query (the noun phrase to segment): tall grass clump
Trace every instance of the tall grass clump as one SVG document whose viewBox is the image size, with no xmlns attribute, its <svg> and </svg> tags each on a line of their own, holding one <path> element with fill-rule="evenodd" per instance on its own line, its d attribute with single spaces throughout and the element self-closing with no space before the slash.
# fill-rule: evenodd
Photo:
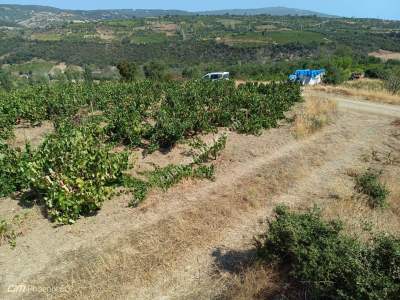
<svg viewBox="0 0 400 300">
<path fill-rule="evenodd" d="M 369 205 L 373 208 L 380 207 L 384 207 L 388 204 L 386 202 L 388 194 L 390 193 L 386 186 L 379 181 L 379 173 L 375 171 L 371 170 L 367 170 L 367 171 L 360 175 L 356 177 L 356 188 L 359 192 L 364 194 L 368 197 L 368 201 Z"/>
<path fill-rule="evenodd" d="M 330 100 L 317 98 L 318 97 L 308 97 L 304 104 L 303 108 L 298 111 L 295 116 L 294 119 L 293 129 L 296 136 L 301 137 L 307 136 L 312 134 L 319 130 L 332 121 L 335 115 L 337 110 L 337 106 L 336 102 Z"/>
</svg>

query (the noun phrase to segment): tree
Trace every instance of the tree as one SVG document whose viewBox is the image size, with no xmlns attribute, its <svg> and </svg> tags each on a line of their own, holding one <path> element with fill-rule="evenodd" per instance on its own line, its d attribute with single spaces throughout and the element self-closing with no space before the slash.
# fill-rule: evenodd
<svg viewBox="0 0 400 300">
<path fill-rule="evenodd" d="M 329 67 L 326 74 L 324 78 L 324 82 L 328 84 L 331 84 L 336 85 L 342 83 L 348 79 L 348 76 L 346 79 L 346 73 L 342 69 L 332 66 L 334 67 Z"/>
<path fill-rule="evenodd" d="M 380 67 L 375 67 L 369 68 L 365 70 L 365 77 L 375 79 L 383 79 L 387 77 L 387 71 L 382 67 L 384 66 L 378 66 Z"/>
<path fill-rule="evenodd" d="M 188 67 L 184 68 L 182 72 L 182 76 L 187 79 L 191 79 L 198 78 L 201 76 L 201 72 L 199 68 L 196 66 L 192 67 Z"/>
<path fill-rule="evenodd" d="M 163 64 L 158 62 L 152 61 L 144 66 L 144 74 L 146 78 L 153 80 L 157 80 L 161 81 L 166 79 L 166 66 Z"/>
<path fill-rule="evenodd" d="M 125 61 L 123 61 L 117 65 L 117 67 L 121 76 L 123 80 L 128 81 L 133 81 L 137 78 L 138 72 L 138 68 L 136 64 L 131 62 Z"/>
</svg>

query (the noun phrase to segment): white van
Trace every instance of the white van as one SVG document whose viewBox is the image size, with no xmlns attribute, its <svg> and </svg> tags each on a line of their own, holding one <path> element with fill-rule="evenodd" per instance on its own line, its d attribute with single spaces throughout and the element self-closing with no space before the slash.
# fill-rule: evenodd
<svg viewBox="0 0 400 300">
<path fill-rule="evenodd" d="M 211 72 L 213 73 L 209 73 L 202 77 L 204 78 L 202 79 L 214 81 L 219 80 L 229 80 L 230 73 L 228 72 Z"/>
</svg>

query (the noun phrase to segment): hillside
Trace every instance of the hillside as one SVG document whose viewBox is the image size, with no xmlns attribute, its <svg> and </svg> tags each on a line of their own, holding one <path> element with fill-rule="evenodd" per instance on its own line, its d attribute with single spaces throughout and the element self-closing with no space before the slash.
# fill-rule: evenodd
<svg viewBox="0 0 400 300">
<path fill-rule="evenodd" d="M 232 15 L 262 15 L 283 16 L 287 15 L 294 16 L 312 16 L 314 15 L 320 17 L 332 17 L 332 16 L 325 14 L 313 11 L 297 9 L 284 7 L 266 7 L 268 8 L 250 9 L 238 9 L 222 10 L 208 11 L 202 12 L 199 14 L 208 15 L 223 15 L 227 14 Z"/>
<path fill-rule="evenodd" d="M 126 19 L 150 17 L 157 17 L 171 15 L 177 16 L 198 15 L 261 15 L 263 14 L 277 16 L 289 15 L 298 16 L 314 16 L 327 17 L 327 15 L 316 12 L 282 7 L 275 7 L 256 9 L 241 9 L 223 10 L 196 12 L 192 12 L 180 10 L 140 9 L 124 9 L 102 10 L 65 10 L 47 6 L 25 5 L 16 5 L 2 4 L 0 7 L 0 21 L 14 22 L 27 27 L 45 26 L 51 23 L 76 20 L 87 21 L 103 20 Z"/>
</svg>

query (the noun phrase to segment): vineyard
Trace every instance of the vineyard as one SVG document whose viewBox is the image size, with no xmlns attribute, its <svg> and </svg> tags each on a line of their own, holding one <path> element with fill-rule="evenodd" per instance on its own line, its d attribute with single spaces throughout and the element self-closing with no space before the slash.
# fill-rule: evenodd
<svg viewBox="0 0 400 300">
<path fill-rule="evenodd" d="M 0 197 L 13 195 L 20 200 L 41 204 L 50 220 L 63 224 L 71 224 L 81 217 L 95 214 L 106 200 L 116 193 L 121 191 L 132 194 L 131 206 L 136 206 L 145 199 L 149 191 L 154 188 L 168 189 L 185 178 L 214 179 L 214 167 L 212 163 L 225 147 L 227 137 L 223 134 L 211 144 L 207 144 L 198 139 L 201 134 L 216 132 L 222 127 L 243 134 L 259 134 L 264 129 L 276 127 L 285 114 L 301 97 L 299 86 L 285 83 L 272 83 L 264 85 L 247 84 L 238 87 L 232 82 L 157 82 L 143 81 L 134 83 L 108 82 L 97 84 L 61 84 L 41 86 L 33 86 L 2 93 L 0 97 L 0 169 Z M 128 173 L 133 165 L 132 150 L 142 150 L 143 155 L 149 155 L 157 150 L 168 151 L 180 142 L 188 142 L 192 148 L 192 163 L 158 167 L 137 177 Z M 12 147 L 8 142 L 13 136 L 15 127 L 20 125 L 32 127 L 40 126 L 45 121 L 52 121 L 55 131 L 49 134 L 37 148 L 27 144 L 23 148 Z"/>
</svg>

